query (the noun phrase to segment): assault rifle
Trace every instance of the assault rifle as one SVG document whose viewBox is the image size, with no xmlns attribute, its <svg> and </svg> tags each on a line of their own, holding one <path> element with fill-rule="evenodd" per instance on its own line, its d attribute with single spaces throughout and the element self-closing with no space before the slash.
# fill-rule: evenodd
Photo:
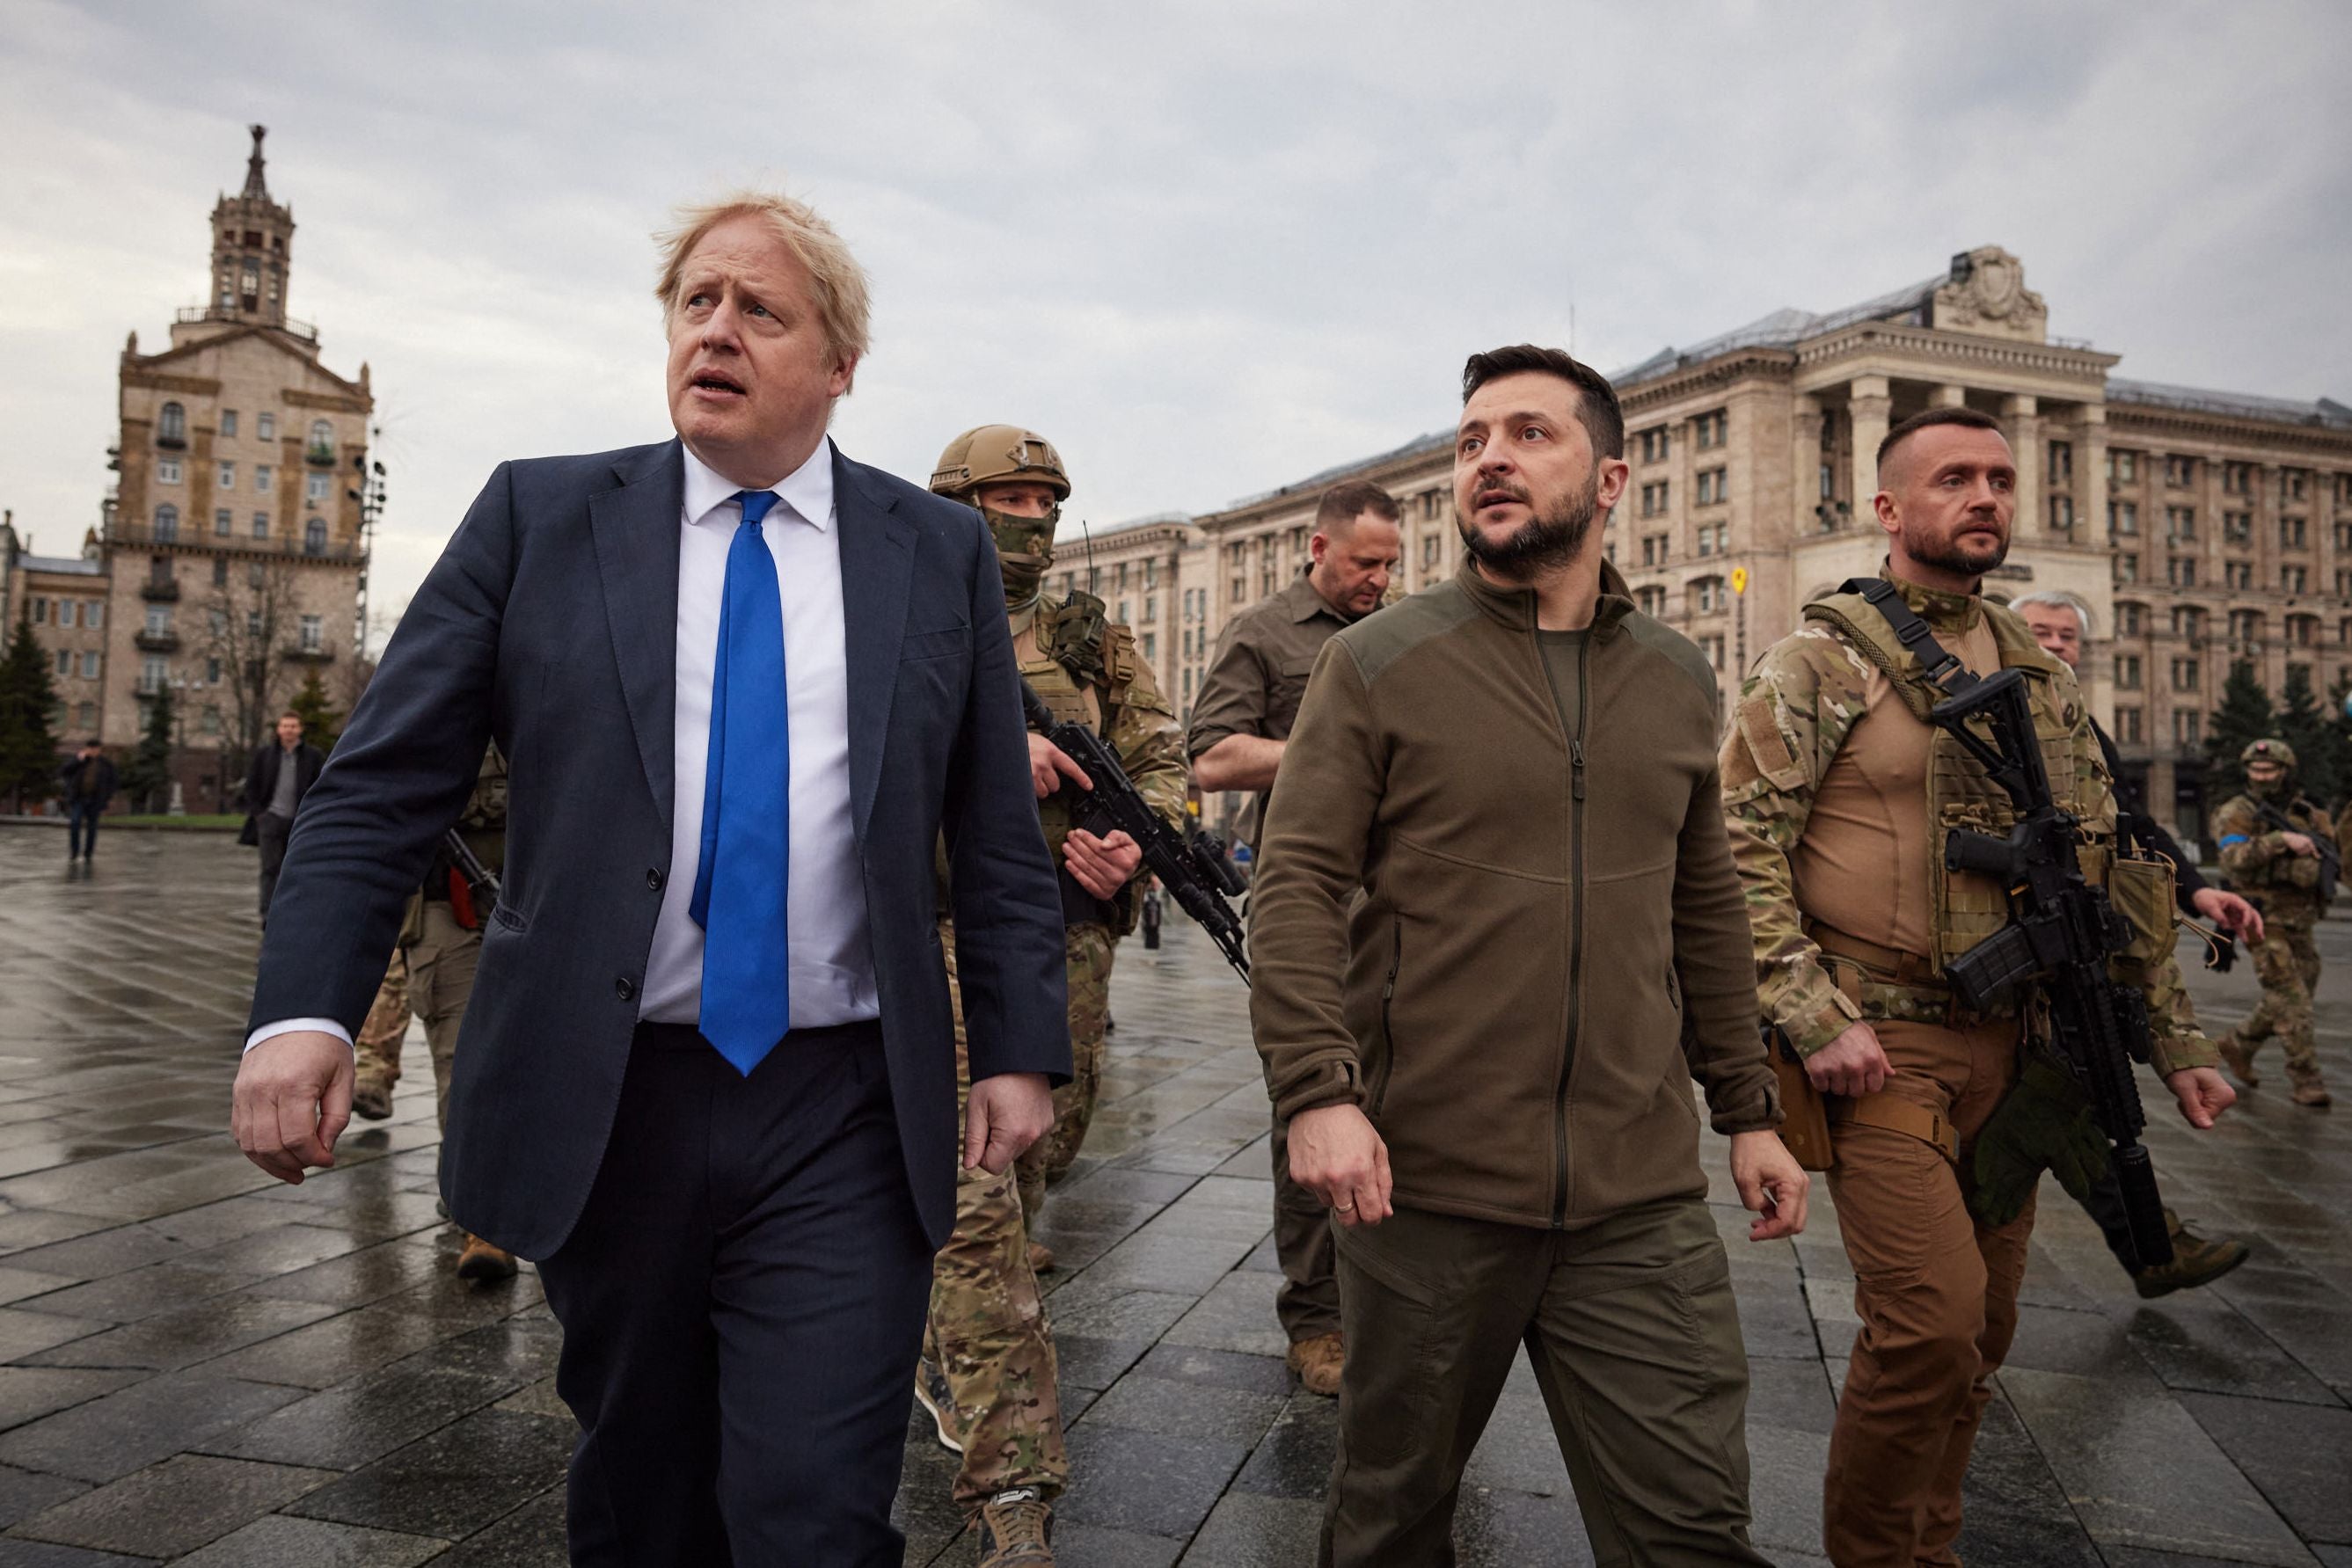
<svg viewBox="0 0 2352 1568">
<path fill-rule="evenodd" d="M 1947 869 L 1998 878 L 2009 890 L 2011 924 L 1945 966 L 1946 977 L 1961 1003 L 1979 1010 L 2029 984 L 2040 986 L 2049 1002 L 2054 1047 L 2089 1098 L 2093 1119 L 2107 1138 L 2135 1251 L 2143 1269 L 2171 1261 L 2171 1244 L 2147 1150 L 2137 1139 L 2147 1124 L 2132 1066 L 2149 1058 L 2149 1020 L 2140 990 L 2109 979 L 2107 960 L 2131 939 L 2132 929 L 2102 889 L 2086 882 L 2077 855 L 2077 819 L 2061 808 L 2053 796 L 2022 672 L 2013 667 L 1979 678 L 1954 662 L 1956 674 L 1937 683 L 1948 695 L 1931 710 L 1930 721 L 1952 735 L 2010 798 L 2019 819 L 2005 840 L 1963 829 L 1950 831 L 1944 848 Z M 1981 716 L 1991 733 L 1990 745 L 1969 725 Z"/>
<path fill-rule="evenodd" d="M 1168 824 L 1139 793 L 1110 747 L 1084 725 L 1056 720 L 1034 689 L 1022 682 L 1024 712 L 1035 730 L 1076 763 L 1093 784 L 1089 791 L 1066 781 L 1063 787 L 1075 825 L 1099 837 L 1123 831 L 1141 848 L 1143 860 L 1186 914 L 1201 925 L 1245 982 L 1249 976 L 1241 920 L 1226 899 L 1244 891 L 1238 878 L 1213 840 L 1192 841 Z"/>
<path fill-rule="evenodd" d="M 2255 801 L 2256 810 L 2262 820 L 2277 831 L 2302 834 L 2312 841 L 2319 860 L 2319 876 L 2315 888 L 2318 904 L 2323 911 L 2331 904 L 2341 875 L 2340 851 L 2306 827 L 2299 826 L 2273 803 Z"/>
<path fill-rule="evenodd" d="M 466 842 L 458 830 L 454 827 L 444 831 L 444 848 L 451 862 L 467 883 L 478 918 L 485 918 L 502 894 L 502 884 L 498 873 L 488 869 Z"/>
</svg>

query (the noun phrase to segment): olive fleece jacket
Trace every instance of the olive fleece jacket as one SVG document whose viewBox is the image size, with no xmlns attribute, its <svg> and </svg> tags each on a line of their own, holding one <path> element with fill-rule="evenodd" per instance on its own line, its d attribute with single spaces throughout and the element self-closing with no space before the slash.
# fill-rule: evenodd
<svg viewBox="0 0 2352 1568">
<path fill-rule="evenodd" d="M 1363 1108 L 1387 1144 L 1398 1204 L 1508 1223 L 1575 1228 L 1638 1204 L 1704 1194 L 1690 1080 L 1703 1083 L 1717 1131 L 1774 1128 L 1781 1116 L 1760 1038 L 1749 929 L 1719 799 L 1716 757 L 1720 703 L 1714 673 L 1693 643 L 1633 608 L 1622 576 L 1604 564 L 1599 609 L 1582 652 L 1578 734 L 1565 734 L 1538 638 L 1533 591 L 1496 587 L 1467 562 L 1458 576 L 1338 632 L 1319 655 L 1275 786 L 1253 903 L 1253 1024 L 1277 1116 L 1349 1101 Z"/>
</svg>

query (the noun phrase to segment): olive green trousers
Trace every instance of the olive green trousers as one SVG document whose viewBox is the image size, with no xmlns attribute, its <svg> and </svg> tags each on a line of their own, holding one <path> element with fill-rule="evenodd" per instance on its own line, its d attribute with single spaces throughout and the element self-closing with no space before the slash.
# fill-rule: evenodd
<svg viewBox="0 0 2352 1568">
<path fill-rule="evenodd" d="M 1346 1358 L 1339 1407 L 1340 1436 L 1318 1559 L 1327 1568 L 1426 1568 L 1455 1563 L 1451 1530 L 1462 1475 L 1522 1345 L 1528 1349 L 1598 1563 L 1643 1564 L 1766 1563 L 1749 1543 L 1748 1462 L 1743 1430 L 1748 1374 L 1724 1249 L 1705 1203 L 1694 1198 L 1640 1207 L 1577 1231 L 1554 1231 L 1400 1208 L 1379 1226 L 1334 1229 Z"/>
</svg>

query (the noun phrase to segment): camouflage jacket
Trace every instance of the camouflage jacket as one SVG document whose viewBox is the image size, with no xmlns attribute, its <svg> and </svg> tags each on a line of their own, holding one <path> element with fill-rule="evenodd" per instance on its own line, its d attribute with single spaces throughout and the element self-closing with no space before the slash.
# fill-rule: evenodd
<svg viewBox="0 0 2352 1568">
<path fill-rule="evenodd" d="M 1189 776 L 1182 727 L 1140 653 L 1133 632 L 1125 625 L 1108 622 L 1080 659 L 1059 658 L 1050 641 L 1064 602 L 1051 595 L 1041 596 L 1034 623 L 1041 647 L 1035 660 L 1024 659 L 1021 670 L 1061 717 L 1064 691 L 1077 685 L 1099 716 L 1094 727 L 1118 758 L 1140 794 L 1171 826 L 1182 832 L 1188 826 Z M 1042 813 L 1056 859 L 1068 825 L 1050 800 Z"/>
<path fill-rule="evenodd" d="M 2219 848 L 2221 866 L 2234 889 L 2258 901 L 2271 921 L 2307 921 L 2319 916 L 2315 892 L 2321 866 L 2317 858 L 2294 854 L 2285 844 L 2284 831 L 2263 819 L 2260 801 L 2242 792 L 2218 808 L 2211 820 L 2211 834 Z M 2326 812 L 2298 795 L 2272 802 L 2301 831 L 2320 845 L 2333 847 L 2338 840 Z"/>
<path fill-rule="evenodd" d="M 1810 1056 L 1864 1017 L 1897 1016 L 1944 1022 L 1953 1006 L 1938 987 L 1886 988 L 1865 1007 L 1842 990 L 1805 926 L 1795 895 L 1790 854 L 1804 833 L 1814 796 L 1847 737 L 1866 712 L 1866 689 L 1874 666 L 1827 624 L 1810 621 L 1765 652 L 1743 684 L 1735 718 L 1723 742 L 1720 770 L 1733 855 L 1745 890 L 1757 956 L 1759 1002 L 1765 1021 L 1781 1030 L 1797 1051 Z M 2061 704 L 2090 837 L 2112 844 L 2117 818 L 2113 789 L 2087 710 L 2070 673 L 2060 666 L 2050 691 Z M 2160 1071 L 2212 1062 L 2211 1048 L 2200 1033 L 2176 964 L 2168 956 L 2147 967 L 2145 983 Z M 1906 601 L 1942 634 L 1955 632 L 1964 604 L 1957 598 L 1898 582 Z"/>
</svg>

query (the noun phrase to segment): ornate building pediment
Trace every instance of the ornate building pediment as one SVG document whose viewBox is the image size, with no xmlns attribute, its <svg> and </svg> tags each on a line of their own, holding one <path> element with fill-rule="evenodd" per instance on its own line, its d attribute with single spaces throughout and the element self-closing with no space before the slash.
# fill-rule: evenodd
<svg viewBox="0 0 2352 1568">
<path fill-rule="evenodd" d="M 2022 262 L 1999 246 L 1984 246 L 1952 257 L 1949 279 L 1933 293 L 1931 327 L 2035 342 L 2047 341 L 2047 308 L 2042 297 L 2025 287 Z"/>
</svg>

